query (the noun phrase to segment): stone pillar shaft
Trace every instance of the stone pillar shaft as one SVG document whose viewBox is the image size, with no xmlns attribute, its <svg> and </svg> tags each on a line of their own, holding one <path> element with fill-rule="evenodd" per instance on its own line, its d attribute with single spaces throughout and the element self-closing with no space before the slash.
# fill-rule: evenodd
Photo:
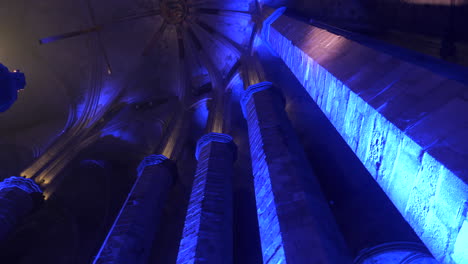
<svg viewBox="0 0 468 264">
<path fill-rule="evenodd" d="M 284 108 L 285 104 L 278 92 L 274 91 L 271 83 L 265 82 L 252 86 L 246 91 L 242 101 L 243 111 L 248 123 L 257 208 L 264 263 L 291 263 L 295 264 L 326 263 L 346 264 L 350 262 L 347 250 L 318 184 L 305 157 L 304 153 L 286 115 Z"/>
<path fill-rule="evenodd" d="M 131 191 L 98 254 L 93 263 L 119 263 L 123 264 L 130 263 L 136 264 L 143 263 L 147 263 L 152 245 L 157 229 L 159 226 L 160 218 L 168 192 L 174 180 L 175 172 L 170 160 L 162 155 L 153 155 L 146 158 L 138 168 L 139 175 Z"/>
<path fill-rule="evenodd" d="M 221 263 L 228 264 L 233 262 L 233 252 L 232 247 L 233 233 L 232 212 L 233 208 L 232 201 L 232 179 L 233 165 L 236 154 L 236 149 L 231 137 L 227 135 L 215 133 L 211 133 L 202 137 L 198 142 L 196 154 L 198 164 L 193 184 L 191 197 L 189 203 L 183 235 L 180 245 L 177 261 L 178 264 L 196 263 Z"/>
<path fill-rule="evenodd" d="M 42 192 L 38 185 L 33 180 L 20 177 L 10 177 L 0 183 L 0 242 L 5 241 L 9 234 L 14 228 L 20 219 L 30 212 L 33 209 L 36 202 L 42 196 Z"/>
</svg>

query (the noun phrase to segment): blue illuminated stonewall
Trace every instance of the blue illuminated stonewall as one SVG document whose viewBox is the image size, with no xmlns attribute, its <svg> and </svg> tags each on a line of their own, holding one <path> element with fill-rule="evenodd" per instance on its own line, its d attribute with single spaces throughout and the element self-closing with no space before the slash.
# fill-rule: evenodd
<svg viewBox="0 0 468 264">
<path fill-rule="evenodd" d="M 442 263 L 453 264 L 468 264 L 468 196 L 467 175 L 468 169 L 466 135 L 468 104 L 463 97 L 467 90 L 467 86 L 437 75 L 427 70 L 371 49 L 345 38 L 285 16 L 278 16 L 264 36 L 274 50 L 281 57 L 378 183 L 435 257 Z"/>
</svg>

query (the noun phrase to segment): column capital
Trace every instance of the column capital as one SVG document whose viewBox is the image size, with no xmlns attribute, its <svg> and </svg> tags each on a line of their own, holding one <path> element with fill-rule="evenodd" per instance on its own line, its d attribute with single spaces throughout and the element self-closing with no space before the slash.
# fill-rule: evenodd
<svg viewBox="0 0 468 264">
<path fill-rule="evenodd" d="M 139 165 L 137 169 L 138 175 L 138 177 L 143 173 L 144 169 L 148 166 L 156 165 L 160 164 L 169 160 L 170 159 L 163 155 L 157 155 L 155 154 L 145 157 L 143 160 Z"/>
<path fill-rule="evenodd" d="M 246 106 L 249 101 L 254 94 L 259 92 L 273 88 L 273 83 L 269 82 L 260 82 L 262 83 L 255 84 L 248 87 L 243 93 L 240 101 L 242 109 L 245 118 L 246 117 L 247 110 L 246 112 Z"/>
<path fill-rule="evenodd" d="M 216 133 L 210 133 L 203 136 L 198 140 L 195 155 L 196 159 L 199 160 L 199 155 L 201 151 L 201 149 L 207 145 L 212 142 L 216 142 L 228 144 L 228 145 L 232 146 L 234 153 L 234 160 L 236 156 L 236 146 L 234 142 L 233 141 L 232 137 L 226 134 Z"/>
<path fill-rule="evenodd" d="M 282 94 L 280 90 L 279 91 L 272 82 L 265 81 L 260 83 L 256 84 L 250 86 L 244 91 L 240 101 L 241 107 L 245 118 L 247 118 L 247 105 L 251 98 L 257 93 L 267 90 L 271 90 L 275 95 L 279 96 L 283 108 L 285 105 L 285 99 Z"/>
<path fill-rule="evenodd" d="M 269 48 L 273 51 L 274 51 L 269 44 L 269 37 L 271 25 L 280 17 L 284 14 L 287 8 L 285 7 L 281 7 L 277 9 L 265 6 L 264 8 L 264 12 L 266 16 L 264 19 L 262 28 L 261 35 L 268 47 Z"/>
<path fill-rule="evenodd" d="M 1 182 L 0 183 L 0 190 L 8 188 L 18 188 L 30 194 L 34 193 L 38 193 L 42 194 L 42 192 L 41 188 L 37 185 L 33 179 L 25 178 L 21 177 L 13 176 L 11 177 L 6 179 Z"/>
</svg>

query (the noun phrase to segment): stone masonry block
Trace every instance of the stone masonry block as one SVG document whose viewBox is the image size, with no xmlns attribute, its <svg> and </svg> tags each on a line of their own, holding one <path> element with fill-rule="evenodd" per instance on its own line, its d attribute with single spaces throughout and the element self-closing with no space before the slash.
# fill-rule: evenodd
<svg viewBox="0 0 468 264">
<path fill-rule="evenodd" d="M 448 252 L 447 252 L 450 241 L 450 231 L 440 220 L 433 212 L 428 212 L 427 218 L 423 227 L 423 233 L 421 236 L 421 238 L 431 251 L 436 259 L 440 261 L 446 256 L 449 256 Z"/>
<path fill-rule="evenodd" d="M 458 263 L 468 263 L 468 253 L 467 249 L 468 241 L 468 220 L 465 219 L 459 233 L 458 234 L 457 239 L 455 243 L 454 251 L 452 255 L 452 259 Z"/>
<path fill-rule="evenodd" d="M 399 149 L 398 154 L 395 160 L 394 168 L 391 175 L 391 182 L 388 183 L 389 188 L 384 189 L 400 212 L 403 213 L 406 207 L 410 193 L 415 183 L 420 164 L 419 158 L 422 150 L 419 146 L 410 139 L 404 136 Z"/>
<path fill-rule="evenodd" d="M 395 175 L 393 172 L 395 168 L 395 162 L 399 154 L 404 135 L 401 131 L 394 126 L 390 126 L 387 135 L 387 141 L 384 147 L 382 157 L 382 161 L 380 169 L 378 172 L 378 175 L 373 175 L 378 181 L 384 190 L 388 190 L 393 182 L 393 178 L 391 178 Z"/>
<path fill-rule="evenodd" d="M 374 114 L 369 113 L 367 116 L 369 116 L 369 120 L 373 119 L 369 128 L 370 139 L 367 143 L 366 151 L 363 155 L 364 159 L 364 163 L 372 175 L 377 175 L 382 165 L 384 149 L 387 143 L 388 127 L 389 123 L 383 117 L 373 110 L 369 110 Z"/>
<path fill-rule="evenodd" d="M 468 209 L 468 186 L 462 181 L 453 175 L 454 174 L 445 168 L 442 168 L 440 174 L 439 182 L 437 184 L 437 188 L 434 199 L 437 206 L 432 209 L 436 212 L 435 213 L 442 222 L 450 228 L 458 230 L 460 227 L 461 223 L 466 216 Z"/>
</svg>

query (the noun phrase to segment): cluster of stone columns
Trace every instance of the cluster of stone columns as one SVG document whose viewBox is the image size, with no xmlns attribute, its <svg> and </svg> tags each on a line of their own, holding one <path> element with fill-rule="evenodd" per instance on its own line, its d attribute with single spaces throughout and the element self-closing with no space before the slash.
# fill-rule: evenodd
<svg viewBox="0 0 468 264">
<path fill-rule="evenodd" d="M 250 86 L 244 93 L 241 104 L 248 126 L 261 245 L 264 263 L 288 263 L 297 264 L 320 263 L 341 264 L 352 263 L 351 257 L 318 183 L 286 114 L 284 98 L 271 82 L 263 82 Z M 198 162 L 177 259 L 177 264 L 194 263 L 233 263 L 233 212 L 232 189 L 233 167 L 237 153 L 236 145 L 228 134 L 208 133 L 198 141 L 195 155 Z M 93 263 L 147 263 L 149 258 L 167 196 L 177 174 L 174 162 L 162 155 L 152 155 L 145 158 L 138 168 L 138 176 L 126 200 Z M 42 189 L 32 180 L 19 177 L 11 177 L 0 183 L 0 241 L 6 238 L 20 218 L 31 211 Z M 414 243 L 393 242 L 366 249 L 354 260 L 354 264 L 437 264 L 423 246 Z"/>
<path fill-rule="evenodd" d="M 320 263 L 341 264 L 352 263 L 350 254 L 303 150 L 285 112 L 285 102 L 279 90 L 270 82 L 263 82 L 250 86 L 244 93 L 241 104 L 248 126 L 254 181 L 263 263 L 288 263 L 297 264 Z M 236 145 L 228 134 L 210 133 L 201 137 L 198 142 L 195 155 L 198 162 L 177 259 L 177 264 L 194 263 L 233 263 L 233 212 L 232 189 L 233 167 L 237 153 Z M 152 246 L 158 230 L 163 208 L 170 189 L 177 175 L 175 163 L 163 155 L 152 155 L 145 158 L 138 168 L 138 176 L 126 200 L 93 263 L 148 263 Z M 12 177 L 0 183 L 0 239 L 4 239 L 13 228 L 18 219 L 31 210 L 34 204 L 34 194 L 40 194 L 41 190 L 33 180 L 17 177 Z M 355 264 L 382 264 L 387 263 L 410 264 L 433 264 L 437 263 L 423 247 L 414 243 L 394 242 L 366 249 L 354 260 Z"/>
<path fill-rule="evenodd" d="M 352 257 L 314 174 L 285 111 L 285 101 L 278 89 L 271 82 L 262 82 L 251 86 L 244 92 L 241 103 L 244 116 L 247 121 L 260 235 L 263 263 L 316 264 L 352 264 Z M 196 149 L 197 168 L 195 174 L 177 259 L 178 264 L 192 263 L 227 264 L 233 263 L 233 193 L 232 186 L 233 170 L 237 149 L 231 136 L 219 133 L 210 133 L 200 137 Z M 138 168 L 138 176 L 126 200 L 93 263 L 147 263 L 150 255 L 168 193 L 177 176 L 175 163 L 163 155 L 152 155 L 145 158 Z M 33 209 L 36 197 L 41 195 L 41 190 L 33 180 L 17 177 L 12 177 L 0 183 L 0 241 L 5 239 L 18 220 Z M 437 264 L 423 246 L 413 243 L 395 241 L 362 250 L 358 257 L 354 259 L 355 264 Z"/>
</svg>

